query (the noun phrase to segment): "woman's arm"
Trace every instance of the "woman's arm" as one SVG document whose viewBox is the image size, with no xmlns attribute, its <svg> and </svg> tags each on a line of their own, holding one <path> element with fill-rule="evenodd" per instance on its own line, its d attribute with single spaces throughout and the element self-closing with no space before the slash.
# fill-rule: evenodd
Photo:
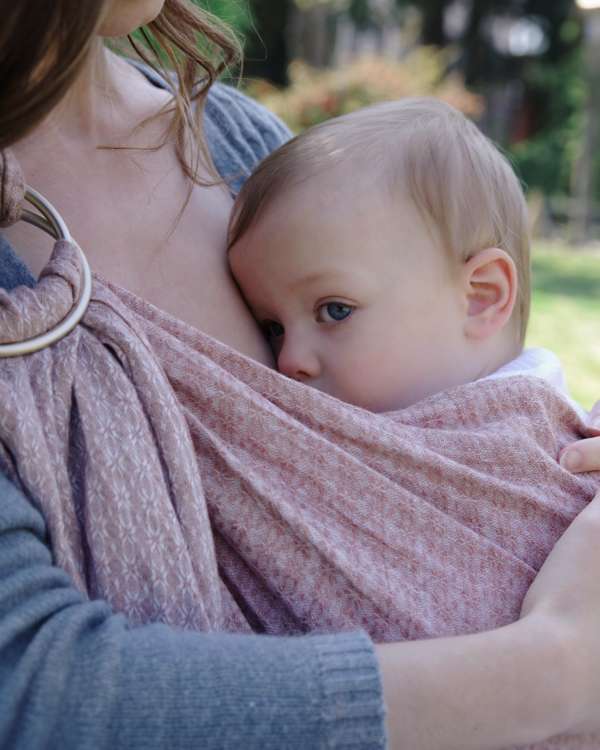
<svg viewBox="0 0 600 750">
<path fill-rule="evenodd" d="M 393 645 L 378 646 L 385 696 L 388 708 L 388 728 L 393 747 L 426 750 L 489 750 L 534 742 L 566 730 L 568 722 L 562 702 L 564 695 L 565 650 L 557 632 L 542 621 L 532 618 L 492 631 L 471 635 L 402 644 L 402 650 Z"/>
<path fill-rule="evenodd" d="M 493 631 L 469 636 L 408 644 L 402 652 L 392 645 L 378 647 L 386 699 L 389 707 L 388 722 L 391 741 L 397 737 L 401 747 L 436 748 L 497 748 L 537 741 L 561 732 L 600 731 L 600 661 L 595 650 L 600 630 L 600 586 L 598 577 L 587 573 L 600 570 L 600 500 L 599 496 L 576 520 L 561 539 L 539 573 L 524 602 L 522 619 L 518 623 Z M 600 400 L 590 412 L 590 424 L 598 436 L 579 441 L 563 451 L 560 464 L 573 472 L 600 471 Z M 407 674 L 413 675 L 410 682 L 404 679 Z"/>
<path fill-rule="evenodd" d="M 384 747 L 383 707 L 375 655 L 370 641 L 361 634 L 291 638 L 185 633 L 160 625 L 133 628 L 101 602 L 86 602 L 73 588 L 65 574 L 51 564 L 42 518 L 12 486 L 0 477 L 0 747 L 33 750 L 40 747 L 83 748 L 206 748 L 318 748 L 328 746 L 366 750 Z M 485 634 L 376 647 L 388 711 L 390 749 L 496 748 L 541 739 L 558 732 L 600 729 L 596 698 L 600 693 L 600 582 L 596 572 L 600 568 L 600 496 L 572 525 L 548 559 L 526 599 L 522 621 Z"/>
<path fill-rule="evenodd" d="M 571 525 L 557 544 L 540 571 L 524 601 L 521 620 L 506 627 L 485 633 L 431 641 L 378 647 L 386 701 L 388 706 L 388 723 L 391 746 L 400 748 L 482 750 L 540 741 L 556 734 L 600 731 L 600 638 L 600 575 L 600 493 Z"/>
<path fill-rule="evenodd" d="M 377 663 L 370 640 L 363 634 L 291 638 L 182 632 L 160 625 L 131 628 L 123 617 L 112 614 L 106 603 L 86 601 L 72 586 L 66 575 L 52 564 L 42 517 L 12 485 L 0 476 L 0 747 L 21 750 L 44 748 L 111 750 L 174 750 L 242 747 L 246 750 L 307 749 L 321 747 L 346 748 L 349 739 L 363 738 L 358 748 L 378 750 L 384 747 L 383 705 Z"/>
</svg>

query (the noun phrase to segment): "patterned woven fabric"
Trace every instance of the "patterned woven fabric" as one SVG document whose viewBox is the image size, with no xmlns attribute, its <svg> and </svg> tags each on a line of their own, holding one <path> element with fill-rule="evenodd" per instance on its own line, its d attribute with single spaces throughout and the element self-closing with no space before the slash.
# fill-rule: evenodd
<svg viewBox="0 0 600 750">
<path fill-rule="evenodd" d="M 17 222 L 21 216 L 25 194 L 25 184 L 23 175 L 19 164 L 13 154 L 10 150 L 0 151 L 0 227 L 4 227 L 9 226 Z"/>
<path fill-rule="evenodd" d="M 0 344 L 5 344 L 22 341 L 39 335 L 53 328 L 65 318 L 77 300 L 81 292 L 82 274 L 79 255 L 73 254 L 71 246 L 60 240 L 55 246 L 49 262 L 42 271 L 38 283 L 34 289 L 22 285 L 10 293 L 0 287 Z"/>
<path fill-rule="evenodd" d="M 527 587 L 561 532 L 600 486 L 600 473 L 574 476 L 562 470 L 556 460 L 560 448 L 587 431 L 568 401 L 540 379 L 518 376 L 469 384 L 435 396 L 396 414 L 376 415 L 345 404 L 259 365 L 123 290 L 95 278 L 92 301 L 81 325 L 54 346 L 27 357 L 0 360 L 0 466 L 45 513 L 56 559 L 89 597 L 104 597 L 135 622 L 158 620 L 191 629 L 249 629 L 279 634 L 364 627 L 376 640 L 405 639 L 482 630 L 515 620 Z M 25 294 L 20 288 L 0 298 L 5 340 L 22 334 L 19 319 L 28 320 L 27 331 L 37 330 L 64 312 L 76 287 L 77 251 L 65 242 L 57 244 L 46 278 L 52 286 L 52 300 L 42 283 Z M 549 742 L 542 747 L 599 748 L 597 737 Z M 47 310 L 42 325 L 38 293 Z"/>
</svg>

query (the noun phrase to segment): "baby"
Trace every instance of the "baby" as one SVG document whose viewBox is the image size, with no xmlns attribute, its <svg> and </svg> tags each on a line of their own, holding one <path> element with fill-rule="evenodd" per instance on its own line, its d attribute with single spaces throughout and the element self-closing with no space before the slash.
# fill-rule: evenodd
<svg viewBox="0 0 600 750">
<path fill-rule="evenodd" d="M 526 205 L 521 186 L 507 160 L 470 120 L 448 105 L 434 99 L 407 99 L 377 105 L 321 124 L 296 137 L 266 159 L 245 184 L 236 201 L 230 229 L 230 266 L 242 293 L 269 340 L 281 372 L 340 399 L 375 412 L 399 410 L 439 391 L 491 375 L 521 354 L 528 317 L 530 297 L 530 262 Z"/>
</svg>

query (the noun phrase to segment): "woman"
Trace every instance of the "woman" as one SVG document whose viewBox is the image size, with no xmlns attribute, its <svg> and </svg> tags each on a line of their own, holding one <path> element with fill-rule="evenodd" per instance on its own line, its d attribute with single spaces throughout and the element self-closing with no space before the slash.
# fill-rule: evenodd
<svg viewBox="0 0 600 750">
<path fill-rule="evenodd" d="M 52 567 L 42 517 L 12 485 L 2 479 L 0 525 L 0 675 L 4 708 L 0 716 L 0 740 L 6 747 L 197 747 L 382 747 L 384 726 L 377 664 L 381 671 L 391 747 L 498 747 L 540 740 L 556 733 L 600 730 L 595 698 L 600 694 L 600 648 L 595 637 L 600 620 L 600 591 L 595 579 L 582 580 L 579 570 L 593 570 L 600 560 L 595 542 L 600 516 L 600 500 L 593 503 L 576 521 L 547 562 L 525 601 L 522 620 L 504 629 L 472 636 L 376 647 L 360 634 L 287 639 L 181 633 L 159 625 L 132 628 L 100 602 L 85 602 L 62 572 Z M 156 38 L 198 24 L 194 16 L 175 0 L 116 0 L 112 2 L 61 0 L 49 5 L 36 3 L 2 4 L 0 145 L 12 145 L 28 179 L 58 207 L 100 274 L 261 361 L 270 361 L 263 343 L 227 275 L 223 250 L 231 197 L 216 180 L 206 153 L 190 154 L 190 141 L 168 111 L 171 96 L 130 65 L 106 52 L 93 35 L 121 36 L 161 14 L 154 28 Z M 216 166 L 246 168 L 286 136 L 282 128 L 238 95 L 221 91 L 208 105 L 206 135 Z M 31 279 L 26 268 L 38 272 L 47 254 L 38 233 L 19 224 L 6 233 L 21 258 L 4 246 L 0 282 L 5 288 Z M 596 444 L 579 442 L 580 468 L 600 465 Z M 227 38 L 206 24 L 197 27 L 222 46 Z M 116 148 L 97 149 L 98 144 L 140 149 L 129 160 Z M 180 123 L 187 117 L 184 97 L 178 100 Z M 196 177 L 190 192 L 185 166 Z M 198 295 L 197 279 L 210 278 Z M 245 144 L 253 143 L 252 155 L 243 157 Z M 179 42 L 189 47 L 194 32 Z M 235 145 L 237 160 L 225 156 Z M 164 139 L 161 149 L 148 149 Z"/>
</svg>

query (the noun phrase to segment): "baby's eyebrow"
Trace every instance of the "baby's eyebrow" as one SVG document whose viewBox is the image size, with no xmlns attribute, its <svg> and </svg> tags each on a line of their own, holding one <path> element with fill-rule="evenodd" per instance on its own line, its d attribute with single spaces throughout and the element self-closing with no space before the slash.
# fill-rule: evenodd
<svg viewBox="0 0 600 750">
<path fill-rule="evenodd" d="M 301 287 L 308 286 L 318 281 L 331 279 L 332 280 L 339 280 L 340 276 L 339 269 L 325 269 L 308 273 L 295 280 L 289 287 L 290 291 L 294 291 Z"/>
</svg>

